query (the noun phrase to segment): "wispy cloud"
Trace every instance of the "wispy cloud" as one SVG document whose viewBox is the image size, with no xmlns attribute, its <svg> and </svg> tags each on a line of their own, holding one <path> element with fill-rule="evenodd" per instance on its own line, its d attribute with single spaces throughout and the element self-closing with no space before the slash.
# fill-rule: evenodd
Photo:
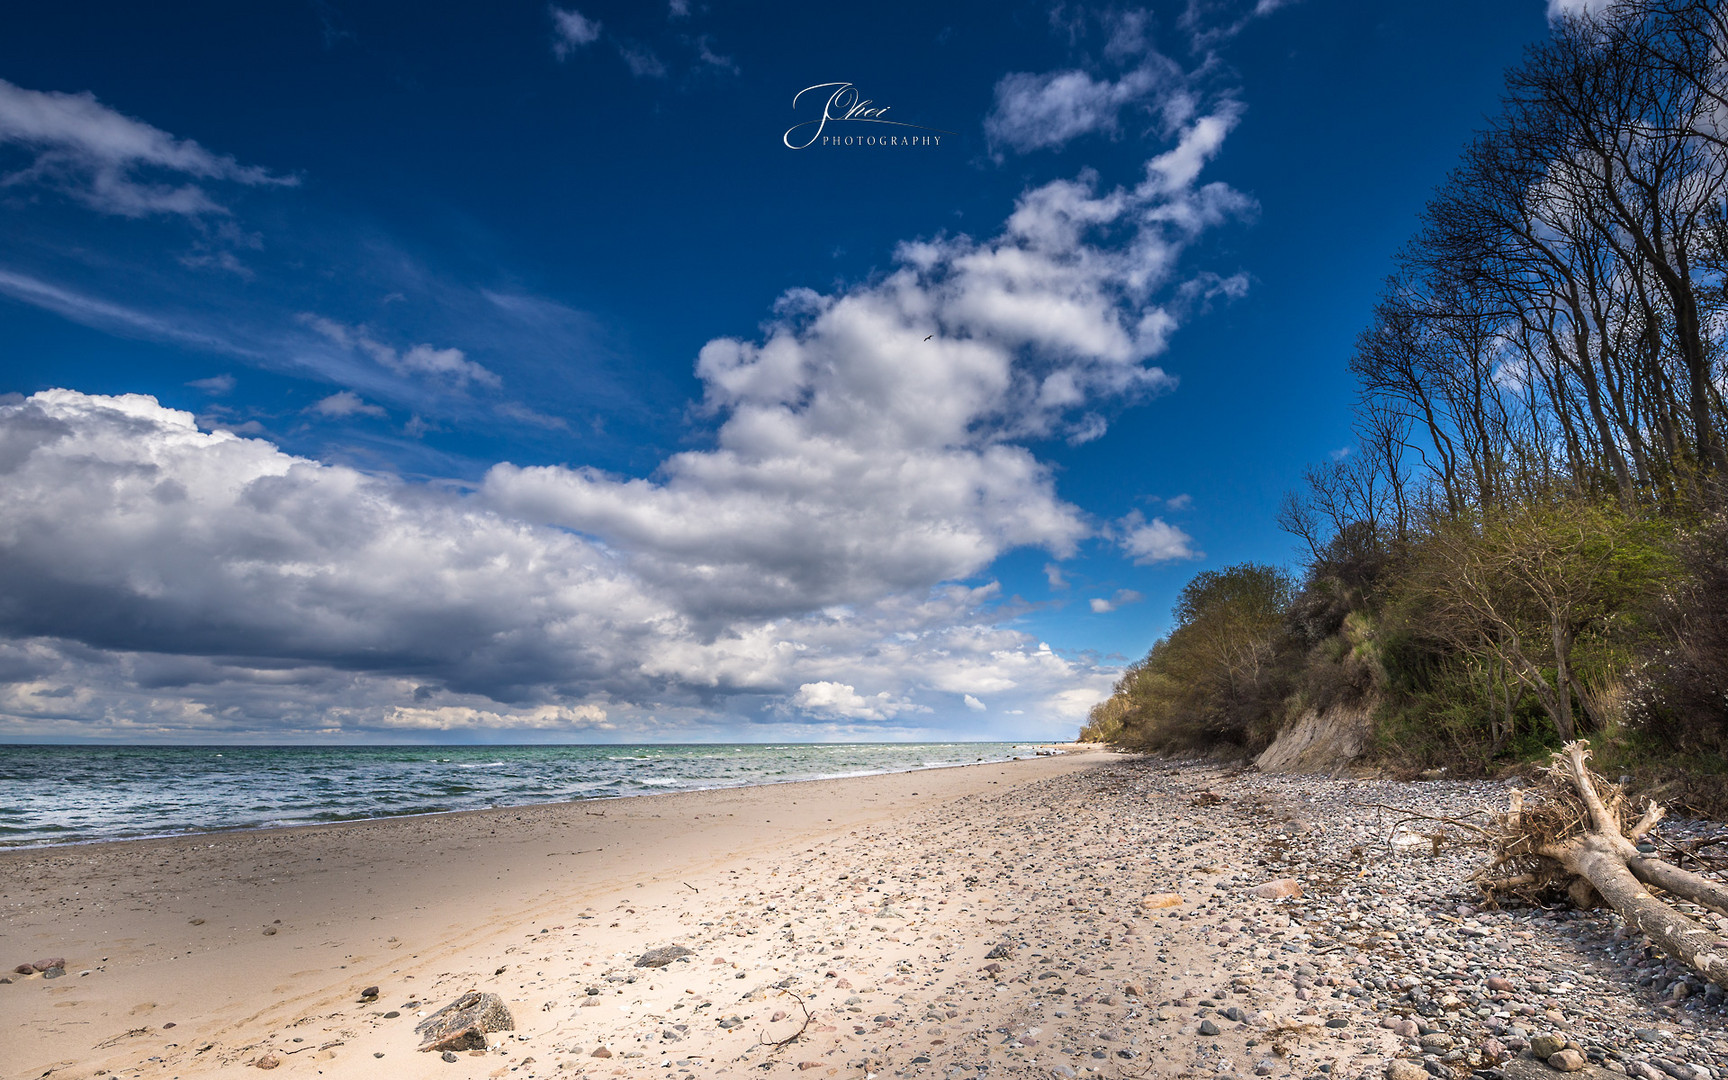
<svg viewBox="0 0 1728 1080">
<path fill-rule="evenodd" d="M 638 43 L 619 42 L 617 46 L 620 57 L 634 76 L 638 78 L 665 78 L 668 74 L 667 66 L 650 47 Z"/>
<path fill-rule="evenodd" d="M 188 327 L 168 319 L 47 282 L 25 274 L 0 269 L 0 294 L 51 311 L 75 322 L 125 336 L 136 336 L 188 345 L 208 351 L 255 359 L 257 354 L 215 334 Z"/>
<path fill-rule="evenodd" d="M 1142 601 L 1144 597 L 1139 592 L 1127 589 L 1118 590 L 1111 598 L 1096 597 L 1089 599 L 1090 610 L 1096 614 L 1103 614 L 1112 612 L 1124 606 Z"/>
<path fill-rule="evenodd" d="M 366 402 L 358 395 L 351 391 L 344 390 L 321 399 L 307 410 L 329 418 L 348 418 L 358 415 L 382 417 L 387 415 L 386 410 L 377 405 Z"/>
<path fill-rule="evenodd" d="M 365 327 L 350 327 L 308 312 L 300 316 L 302 322 L 334 344 L 369 357 L 385 369 L 403 377 L 427 377 L 457 390 L 465 389 L 470 382 L 493 388 L 499 387 L 502 381 L 497 374 L 467 358 L 463 350 L 451 347 L 442 348 L 422 343 L 399 349 L 377 341 Z"/>
<path fill-rule="evenodd" d="M 38 186 L 62 192 L 100 212 L 123 216 L 177 215 L 189 218 L 228 214 L 227 209 L 195 180 L 225 182 L 248 186 L 293 186 L 299 182 L 297 177 L 276 175 L 259 166 L 242 165 L 232 157 L 211 152 L 192 140 L 179 138 L 100 103 L 93 94 L 29 90 L 0 79 L 0 145 L 15 145 L 33 157 L 28 167 L 0 176 L 0 186 L 11 188 Z"/>
<path fill-rule="evenodd" d="M 560 61 L 567 59 L 573 52 L 598 40 L 601 32 L 601 23 L 590 19 L 573 9 L 567 10 L 552 6 L 549 10 L 553 25 L 554 36 L 552 43 L 553 54 Z"/>
</svg>

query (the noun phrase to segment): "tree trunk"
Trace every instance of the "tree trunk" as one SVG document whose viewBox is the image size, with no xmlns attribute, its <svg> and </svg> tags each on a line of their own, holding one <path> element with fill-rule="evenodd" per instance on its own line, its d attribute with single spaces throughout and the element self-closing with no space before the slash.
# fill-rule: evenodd
<svg viewBox="0 0 1728 1080">
<path fill-rule="evenodd" d="M 1589 895 L 1584 883 L 1660 949 L 1715 983 L 1728 989 L 1728 940 L 1650 894 L 1645 884 L 1728 914 L 1728 887 L 1639 852 L 1634 844 L 1659 823 L 1665 811 L 1654 803 L 1630 826 L 1622 822 L 1623 799 L 1616 788 L 1610 787 L 1612 806 L 1605 803 L 1587 766 L 1588 743 L 1574 740 L 1554 755 L 1548 774 L 1547 801 L 1565 804 L 1575 798 L 1584 811 L 1582 825 L 1577 824 L 1576 810 L 1561 813 L 1559 819 L 1572 822 L 1562 835 L 1537 837 L 1542 816 L 1516 792 L 1510 811 L 1500 819 L 1500 866 L 1537 856 L 1557 864 L 1574 878 L 1570 892 L 1576 897 Z M 1501 878 L 1500 887 L 1537 882 L 1542 875 L 1526 872 Z M 1547 821 L 1556 820 L 1551 809 Z"/>
</svg>

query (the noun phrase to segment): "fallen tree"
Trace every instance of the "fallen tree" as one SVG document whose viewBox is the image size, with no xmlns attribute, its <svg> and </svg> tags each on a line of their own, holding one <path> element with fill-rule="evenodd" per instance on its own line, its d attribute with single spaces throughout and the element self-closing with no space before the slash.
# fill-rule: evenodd
<svg viewBox="0 0 1728 1080">
<path fill-rule="evenodd" d="M 1539 784 L 1515 793 L 1509 811 L 1494 824 L 1495 858 L 1474 879 L 1487 894 L 1534 893 L 1563 887 L 1579 906 L 1589 906 L 1598 897 L 1658 947 L 1715 983 L 1728 989 L 1728 943 L 1705 925 L 1656 897 L 1647 886 L 1728 916 L 1728 887 L 1639 850 L 1638 845 L 1663 818 L 1665 810 L 1653 801 L 1636 817 L 1622 787 L 1594 773 L 1588 766 L 1589 743 L 1579 739 L 1557 751 Z"/>
</svg>

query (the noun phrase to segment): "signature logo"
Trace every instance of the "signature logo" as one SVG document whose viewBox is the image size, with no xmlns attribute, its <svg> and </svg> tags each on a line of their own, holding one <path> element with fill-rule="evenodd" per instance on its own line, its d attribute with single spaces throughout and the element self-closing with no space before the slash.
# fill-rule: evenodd
<svg viewBox="0 0 1728 1080">
<path fill-rule="evenodd" d="M 810 100 L 822 102 L 821 115 L 816 119 L 795 124 L 783 134 L 783 143 L 790 149 L 804 149 L 816 144 L 825 145 L 910 146 L 939 146 L 941 135 L 954 135 L 954 132 L 888 119 L 886 115 L 891 107 L 877 104 L 866 98 L 851 82 L 829 82 L 806 87 L 793 97 L 793 109 L 798 109 L 801 100 L 810 95 Z M 829 124 L 860 123 L 882 125 L 933 133 L 925 135 L 890 133 L 863 135 L 828 134 Z M 814 92 L 827 91 L 826 96 Z"/>
</svg>

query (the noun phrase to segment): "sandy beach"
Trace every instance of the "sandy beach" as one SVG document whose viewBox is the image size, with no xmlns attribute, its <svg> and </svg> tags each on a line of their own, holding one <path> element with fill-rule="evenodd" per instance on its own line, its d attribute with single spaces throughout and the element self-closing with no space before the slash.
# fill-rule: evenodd
<svg viewBox="0 0 1728 1080">
<path fill-rule="evenodd" d="M 1494 785 L 1363 785 L 1317 778 L 1272 778 L 1088 752 L 1014 762 L 835 780 L 280 830 L 22 851 L 0 856 L 0 958 L 13 963 L 64 957 L 64 976 L 14 975 L 0 990 L 0 1077 L 235 1076 L 243 1068 L 325 1077 L 900 1076 L 1368 1076 L 1429 1061 L 1452 1076 L 1515 1054 L 1539 1033 L 1555 1032 L 1626 1074 L 1668 1062 L 1664 1076 L 1710 1080 L 1724 1042 L 1720 997 L 1682 996 L 1607 916 L 1481 912 L 1462 904 L 1471 851 L 1393 862 L 1365 852 L 1385 823 L 1361 805 L 1404 797 L 1439 805 L 1499 798 Z M 419 1053 L 416 1022 L 470 989 L 499 994 L 515 1020 L 482 1051 Z M 1304 896 L 1266 899 L 1254 887 L 1290 875 Z M 645 952 L 670 945 L 690 951 L 662 968 L 636 966 Z"/>
</svg>

